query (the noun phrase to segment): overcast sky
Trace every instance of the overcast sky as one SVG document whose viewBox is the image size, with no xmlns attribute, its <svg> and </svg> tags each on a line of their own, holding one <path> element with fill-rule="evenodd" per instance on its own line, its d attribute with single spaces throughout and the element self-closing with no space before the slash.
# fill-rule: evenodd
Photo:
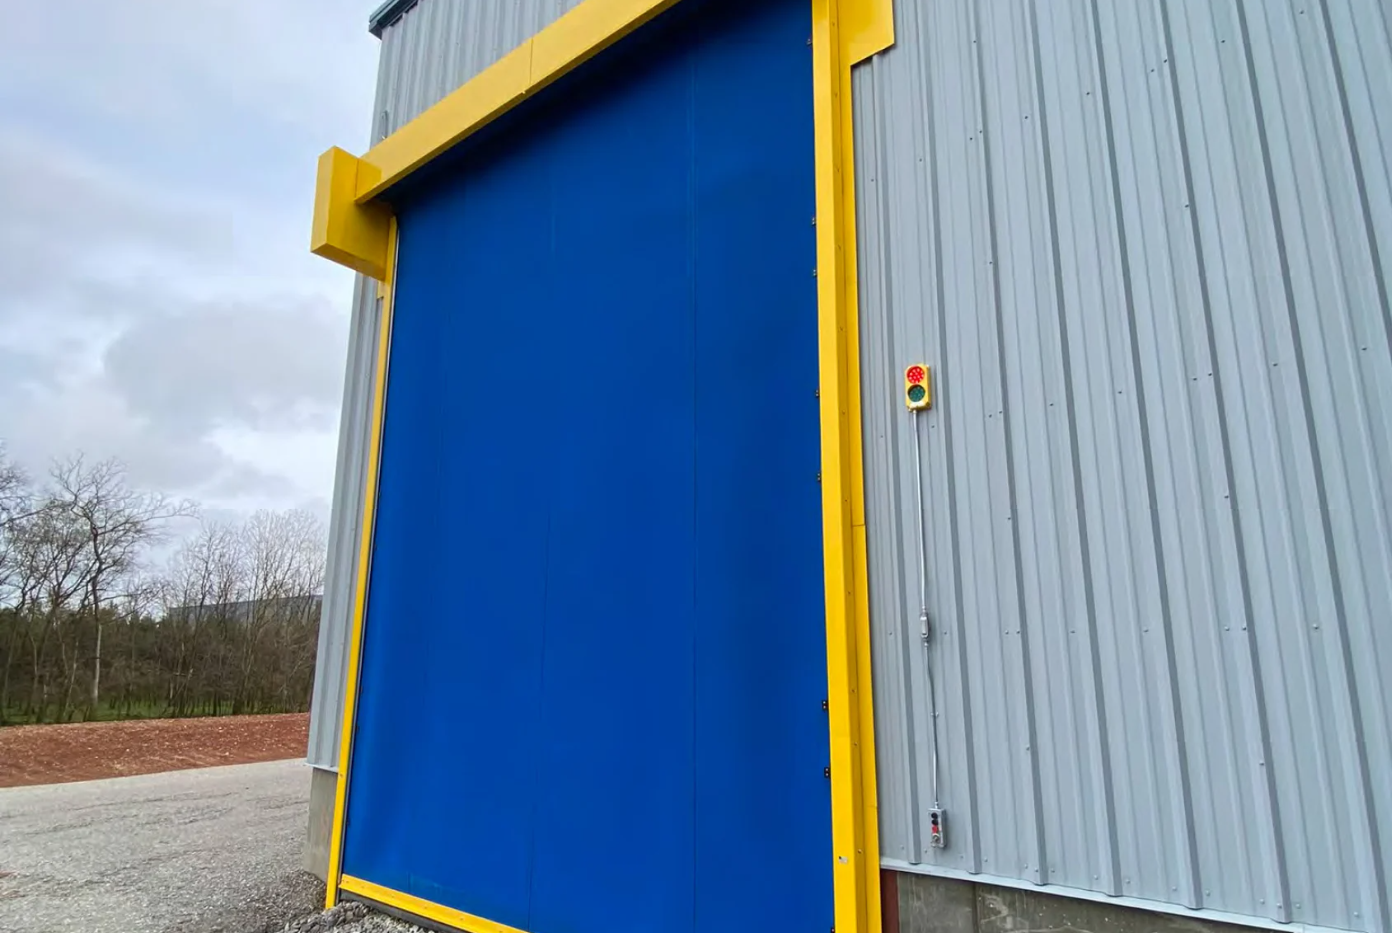
<svg viewBox="0 0 1392 933">
<path fill-rule="evenodd" d="M 40 473 L 52 458 L 79 450 L 94 458 L 120 457 L 141 486 L 199 499 L 216 511 L 307 506 L 326 518 L 332 485 L 352 275 L 307 253 L 315 159 L 330 144 L 361 152 L 370 126 L 378 43 L 365 30 L 371 3 L 344 0 L 44 0 L 0 5 L 0 393 L 0 437 L 23 466 Z"/>
</svg>

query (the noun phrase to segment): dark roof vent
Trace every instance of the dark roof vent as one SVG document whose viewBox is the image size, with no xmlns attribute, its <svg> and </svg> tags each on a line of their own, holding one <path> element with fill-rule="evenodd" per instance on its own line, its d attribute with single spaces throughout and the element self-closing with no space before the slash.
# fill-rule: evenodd
<svg viewBox="0 0 1392 933">
<path fill-rule="evenodd" d="M 420 0 L 387 0 L 369 16 L 368 28 L 370 33 L 380 39 L 384 31 L 392 26 L 407 12 L 417 4 Z"/>
</svg>

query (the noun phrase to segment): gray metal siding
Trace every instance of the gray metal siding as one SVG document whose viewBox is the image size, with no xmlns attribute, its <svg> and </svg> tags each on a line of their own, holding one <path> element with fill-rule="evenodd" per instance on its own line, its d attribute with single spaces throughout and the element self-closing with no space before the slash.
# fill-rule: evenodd
<svg viewBox="0 0 1392 933">
<path fill-rule="evenodd" d="M 374 126 L 379 138 L 390 134 L 579 4 L 580 0 L 422 0 L 383 32 L 379 71 L 377 122 Z"/>
<path fill-rule="evenodd" d="M 382 30 L 378 82 L 373 121 L 372 143 L 395 131 L 578 4 L 581 0 L 422 0 Z M 371 399 L 380 325 L 375 284 L 359 278 L 355 290 L 330 531 L 329 554 L 310 727 L 308 762 L 318 768 L 337 769 L 348 645 L 357 579 L 356 564 L 361 533 Z"/>
<path fill-rule="evenodd" d="M 307 757 L 313 767 L 337 770 L 352 610 L 355 602 L 356 562 L 360 542 L 371 401 L 380 319 L 375 284 L 358 275 L 354 291 L 330 527 L 325 592 L 321 612 Z"/>
<path fill-rule="evenodd" d="M 1153 901 L 1208 913 L 1388 933 L 1388 898 L 1392 803 L 1392 324 L 1387 292 L 1392 273 L 1392 12 L 1377 0 L 1050 0 L 899 0 L 896 47 L 857 70 L 855 90 L 865 454 L 882 853 L 886 864 Z M 927 848 L 931 720 L 918 622 L 911 423 L 900 399 L 903 366 L 922 359 L 935 367 L 937 403 L 923 423 L 931 649 L 950 847 Z"/>
</svg>

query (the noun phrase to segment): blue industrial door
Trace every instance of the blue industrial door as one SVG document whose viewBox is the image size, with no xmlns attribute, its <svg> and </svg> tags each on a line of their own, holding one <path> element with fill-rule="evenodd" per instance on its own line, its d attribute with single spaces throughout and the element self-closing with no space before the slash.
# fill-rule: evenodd
<svg viewBox="0 0 1392 933">
<path fill-rule="evenodd" d="M 687 0 L 454 152 L 409 190 L 392 193 L 401 230 L 382 460 L 346 823 L 344 874 L 531 933 L 826 931 L 833 921 L 819 457 L 811 32 L 809 0 Z"/>
</svg>

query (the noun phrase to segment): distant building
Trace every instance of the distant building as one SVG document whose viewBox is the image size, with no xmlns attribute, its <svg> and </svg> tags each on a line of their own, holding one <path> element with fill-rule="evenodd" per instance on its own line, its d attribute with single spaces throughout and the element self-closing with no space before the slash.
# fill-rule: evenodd
<svg viewBox="0 0 1392 933">
<path fill-rule="evenodd" d="M 222 604 L 209 604 L 171 608 L 164 617 L 169 620 L 212 621 L 226 621 L 244 623 L 278 617 L 283 618 L 299 617 L 306 619 L 313 618 L 317 620 L 322 611 L 323 595 L 284 597 L 262 600 L 248 600 Z"/>
</svg>

